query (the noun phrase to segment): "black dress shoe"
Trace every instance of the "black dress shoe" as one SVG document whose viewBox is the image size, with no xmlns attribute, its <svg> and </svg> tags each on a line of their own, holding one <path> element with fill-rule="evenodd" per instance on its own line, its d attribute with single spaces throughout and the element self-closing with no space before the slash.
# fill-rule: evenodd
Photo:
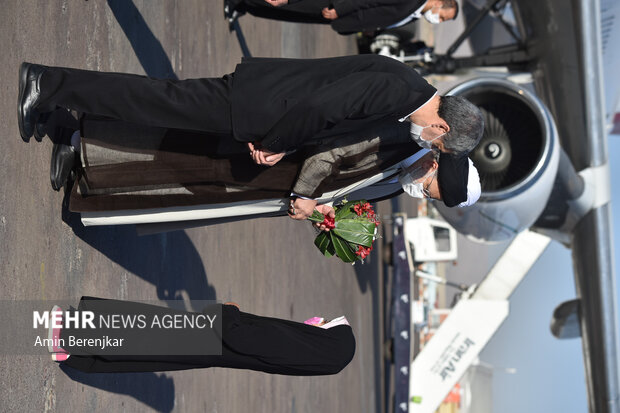
<svg viewBox="0 0 620 413">
<path fill-rule="evenodd" d="M 46 69 L 44 66 L 23 62 L 19 70 L 19 89 L 17 110 L 18 114 L 18 124 L 21 137 L 25 142 L 29 142 L 30 138 L 34 134 L 35 126 L 39 117 L 39 112 L 37 109 L 39 103 L 40 93 L 40 86 L 39 84 L 41 76 Z"/>
<path fill-rule="evenodd" d="M 57 191 L 65 184 L 74 168 L 76 163 L 76 151 L 72 146 L 63 144 L 54 144 L 51 160 L 50 173 L 50 179 L 52 188 Z"/>
</svg>

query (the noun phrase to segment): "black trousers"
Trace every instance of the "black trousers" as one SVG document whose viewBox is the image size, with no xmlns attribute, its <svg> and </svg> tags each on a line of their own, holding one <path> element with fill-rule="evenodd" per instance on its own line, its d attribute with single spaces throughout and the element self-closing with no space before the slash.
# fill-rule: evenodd
<svg viewBox="0 0 620 413">
<path fill-rule="evenodd" d="M 180 80 L 150 78 L 134 74 L 101 72 L 57 67 L 49 67 L 43 74 L 40 81 L 41 97 L 39 107 L 40 111 L 50 111 L 57 107 L 65 108 L 77 111 L 150 126 L 194 130 L 227 134 L 232 134 L 231 111 L 231 96 L 233 75 L 227 75 L 221 78 L 208 78 Z"/>
<path fill-rule="evenodd" d="M 66 349 L 72 354 L 64 364 L 85 372 L 134 372 L 179 370 L 210 367 L 220 367 L 252 370 L 275 374 L 296 375 L 302 376 L 335 374 L 342 370 L 352 359 L 355 351 L 355 340 L 350 326 L 337 326 L 330 329 L 325 329 L 287 320 L 258 316 L 240 311 L 234 306 L 222 305 L 222 355 L 141 355 L 143 356 L 85 354 L 81 352 L 72 353 L 70 348 Z M 178 313 L 178 311 L 139 303 L 83 297 L 77 309 L 92 311 L 96 314 L 105 313 L 114 313 L 120 308 L 125 314 L 132 312 L 139 314 L 150 313 Z M 180 337 L 177 341 L 179 346 L 204 340 L 202 331 L 193 329 L 188 336 Z M 69 335 L 81 335 L 80 329 L 63 328 L 60 335 L 67 343 Z"/>
<path fill-rule="evenodd" d="M 284 21 L 303 23 L 311 23 L 330 24 L 331 20 L 325 19 L 321 13 L 322 9 L 326 7 L 330 7 L 331 0 L 302 0 L 277 7 L 269 4 L 263 0 L 237 0 L 235 9 L 242 12 L 246 12 L 258 17 Z"/>
</svg>

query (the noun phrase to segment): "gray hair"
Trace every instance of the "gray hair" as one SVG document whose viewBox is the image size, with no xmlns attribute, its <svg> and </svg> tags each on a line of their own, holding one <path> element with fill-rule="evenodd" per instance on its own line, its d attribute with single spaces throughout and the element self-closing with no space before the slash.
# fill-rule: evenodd
<svg viewBox="0 0 620 413">
<path fill-rule="evenodd" d="M 441 96 L 438 111 L 438 116 L 447 122 L 451 130 L 443 136 L 444 147 L 456 155 L 463 155 L 467 154 L 476 147 L 482 137 L 484 128 L 484 120 L 479 108 L 461 96 Z"/>
<path fill-rule="evenodd" d="M 459 5 L 457 1 L 455 0 L 443 0 L 441 8 L 446 9 L 448 9 L 453 8 L 455 13 L 452 19 L 453 21 L 457 18 L 459 11 Z"/>
</svg>

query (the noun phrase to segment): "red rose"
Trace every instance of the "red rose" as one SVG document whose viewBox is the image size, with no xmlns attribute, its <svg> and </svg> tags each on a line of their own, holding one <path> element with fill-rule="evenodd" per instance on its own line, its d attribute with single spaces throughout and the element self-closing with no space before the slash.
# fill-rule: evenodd
<svg viewBox="0 0 620 413">
<path fill-rule="evenodd" d="M 335 228 L 335 219 L 328 216 L 325 216 L 324 220 L 321 224 L 323 225 L 330 230 Z"/>
</svg>

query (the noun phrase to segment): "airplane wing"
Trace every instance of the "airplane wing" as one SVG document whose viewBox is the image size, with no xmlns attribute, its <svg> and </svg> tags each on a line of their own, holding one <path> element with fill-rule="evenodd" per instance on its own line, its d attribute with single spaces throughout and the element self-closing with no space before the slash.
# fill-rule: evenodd
<svg viewBox="0 0 620 413">
<path fill-rule="evenodd" d="M 482 108 L 486 123 L 485 133 L 479 146 L 470 154 L 481 175 L 483 192 L 477 205 L 458 211 L 438 207 L 443 216 L 459 231 L 476 240 L 505 240 L 530 227 L 561 242 L 572 249 L 577 296 L 576 306 L 583 349 L 590 413 L 619 413 L 620 406 L 618 317 L 611 228 L 610 182 L 607 141 L 620 91 L 617 74 L 620 49 L 615 45 L 619 37 L 620 2 L 612 0 L 522 0 L 516 1 L 488 0 L 445 54 L 436 56 L 425 68 L 429 73 L 451 73 L 459 69 L 470 69 L 469 80 L 447 92 L 465 96 Z M 502 21 L 514 41 L 510 44 L 495 46 L 485 52 L 475 51 L 474 56 L 454 58 L 453 54 L 486 16 L 506 9 L 510 4 L 512 22 Z M 510 69 L 502 78 L 473 68 L 483 66 L 502 66 Z M 517 73 L 529 75 L 517 77 Z"/>
<path fill-rule="evenodd" d="M 618 39 L 618 19 L 620 8 L 617 1 L 594 1 L 549 2 L 551 13 L 546 21 L 557 29 L 545 39 L 549 43 L 544 47 L 540 61 L 545 73 L 546 87 L 554 97 L 552 110 L 555 116 L 562 145 L 571 161 L 592 191 L 590 209 L 578 222 L 572 231 L 572 253 L 577 294 L 579 301 L 579 315 L 590 412 L 605 413 L 620 412 L 618 317 L 614 269 L 607 140 L 606 126 L 613 116 L 619 90 L 617 77 L 611 72 L 618 69 L 618 48 L 613 46 L 613 36 Z M 567 8 L 571 11 L 574 30 L 561 22 L 569 15 Z M 574 96 L 566 96 L 567 85 L 574 85 Z M 559 38 L 574 31 L 575 42 L 565 41 L 571 37 Z M 562 78 L 551 82 L 558 75 Z M 538 89 L 545 90 L 541 84 Z"/>
</svg>

